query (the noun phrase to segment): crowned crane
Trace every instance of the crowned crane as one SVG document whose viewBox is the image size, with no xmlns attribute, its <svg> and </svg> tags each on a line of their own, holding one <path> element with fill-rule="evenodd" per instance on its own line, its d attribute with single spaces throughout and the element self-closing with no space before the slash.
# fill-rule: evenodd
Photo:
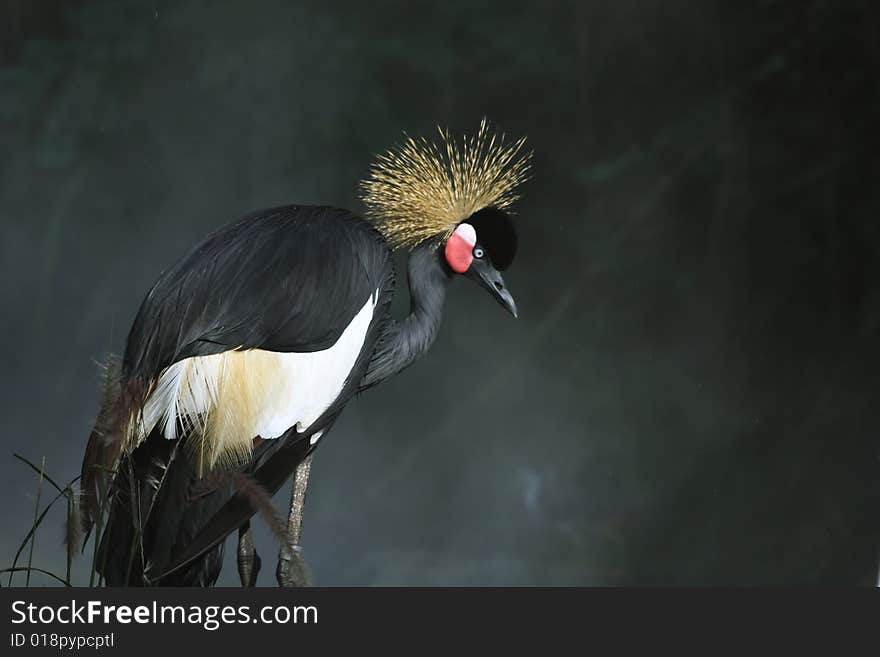
<svg viewBox="0 0 880 657">
<path fill-rule="evenodd" d="M 276 576 L 282 586 L 303 585 L 307 580 L 300 550 L 300 528 L 312 454 L 352 396 L 402 371 L 426 351 L 437 337 L 447 285 L 458 275 L 475 281 L 515 317 L 517 307 L 499 272 L 512 263 L 517 242 L 509 211 L 519 184 L 528 177 L 530 155 L 521 140 L 513 142 L 492 133 L 484 119 L 476 134 L 460 142 L 441 129 L 439 142 L 411 138 L 376 159 L 361 187 L 367 220 L 332 207 L 286 206 L 251 213 L 211 234 L 159 278 L 145 298 L 131 328 L 121 363 L 109 369 L 102 406 L 85 452 L 82 475 L 84 527 L 102 531 L 95 566 L 108 585 L 214 585 L 221 571 L 224 538 L 239 530 L 238 565 L 243 585 L 254 585 L 260 564 L 249 529 L 250 519 L 293 474 L 291 501 Z M 394 319 L 390 312 L 395 283 L 392 249 L 409 249 L 408 276 L 411 311 L 403 320 Z"/>
</svg>

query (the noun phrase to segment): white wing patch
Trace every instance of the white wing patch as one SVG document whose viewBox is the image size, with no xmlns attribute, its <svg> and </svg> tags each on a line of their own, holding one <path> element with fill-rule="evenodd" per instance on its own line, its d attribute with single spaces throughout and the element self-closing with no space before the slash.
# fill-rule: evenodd
<svg viewBox="0 0 880 657">
<path fill-rule="evenodd" d="M 240 461 L 250 456 L 254 437 L 277 438 L 296 425 L 298 432 L 306 429 L 330 406 L 340 393 L 363 346 L 378 298 L 378 289 L 366 302 L 331 348 L 309 353 L 284 353 L 253 349 L 187 358 L 172 365 L 163 372 L 143 408 L 143 435 L 147 435 L 158 424 L 165 438 L 174 439 L 178 437 L 178 421 L 185 431 L 201 436 L 201 440 L 192 441 L 199 452 L 199 463 L 213 467 L 220 460 Z"/>
</svg>

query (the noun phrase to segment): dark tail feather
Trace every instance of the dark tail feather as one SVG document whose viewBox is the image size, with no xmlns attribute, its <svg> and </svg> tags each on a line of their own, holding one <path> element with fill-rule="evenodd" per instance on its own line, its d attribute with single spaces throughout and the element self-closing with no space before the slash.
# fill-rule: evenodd
<svg viewBox="0 0 880 657">
<path fill-rule="evenodd" d="M 82 463 L 80 484 L 81 498 L 79 506 L 82 534 L 87 537 L 94 523 L 99 509 L 107 503 L 107 493 L 110 489 L 114 471 L 124 443 L 126 418 L 120 379 L 121 365 L 119 359 L 111 355 L 104 366 L 105 370 L 102 404 L 93 429 L 88 440 Z"/>
<path fill-rule="evenodd" d="M 209 490 L 194 494 L 198 487 L 198 479 L 192 463 L 182 456 L 177 458 L 179 441 L 170 441 L 155 433 L 147 439 L 130 455 L 123 458 L 116 477 L 108 527 L 104 534 L 99 555 L 99 570 L 109 586 L 142 586 L 155 584 L 152 574 L 166 569 L 173 554 L 191 541 L 196 532 L 229 496 L 229 486 L 219 485 Z M 209 586 L 214 584 L 222 568 L 222 544 L 159 584 L 173 586 Z"/>
<path fill-rule="evenodd" d="M 197 477 L 186 458 L 175 459 L 178 441 L 168 441 L 156 430 L 128 455 L 124 449 L 129 420 L 138 410 L 144 396 L 135 381 L 122 386 L 120 361 L 112 356 L 107 360 L 101 409 L 85 450 L 81 474 L 80 523 L 86 540 L 100 513 L 106 521 L 94 566 L 109 586 L 141 586 L 149 582 L 150 567 L 165 568 L 171 555 L 204 523 L 205 514 L 214 513 L 228 493 L 206 496 L 193 504 L 188 497 Z M 219 550 L 167 583 L 185 585 L 212 584 L 219 572 L 223 552 Z"/>
</svg>

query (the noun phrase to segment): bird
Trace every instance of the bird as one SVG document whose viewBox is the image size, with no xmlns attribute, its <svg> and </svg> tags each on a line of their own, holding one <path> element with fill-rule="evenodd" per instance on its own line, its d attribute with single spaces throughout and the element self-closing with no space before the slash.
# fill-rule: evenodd
<svg viewBox="0 0 880 657">
<path fill-rule="evenodd" d="M 439 332 L 447 288 L 456 277 L 474 281 L 515 318 L 518 309 L 501 273 L 511 265 L 517 250 L 517 234 L 512 216 L 521 184 L 530 178 L 532 154 L 523 139 L 510 140 L 483 119 L 475 133 L 459 137 L 440 127 L 433 138 L 409 137 L 376 157 L 360 185 L 364 216 L 330 206 L 289 205 L 252 212 L 216 230 L 158 277 L 137 311 L 121 357 L 107 362 L 101 406 L 86 445 L 81 471 L 81 523 L 86 536 L 95 531 L 94 568 L 101 582 L 111 586 L 212 586 L 221 574 L 225 538 L 238 529 L 238 570 L 243 586 L 255 585 L 261 562 L 249 528 L 253 515 L 264 511 L 282 542 L 275 576 L 280 586 L 301 586 L 310 583 L 301 548 L 301 522 L 313 455 L 350 399 L 407 368 L 430 348 Z M 390 311 L 396 287 L 394 251 L 406 251 L 410 313 L 398 319 Z M 271 497 L 292 477 L 290 508 L 286 520 L 272 514 Z"/>
</svg>

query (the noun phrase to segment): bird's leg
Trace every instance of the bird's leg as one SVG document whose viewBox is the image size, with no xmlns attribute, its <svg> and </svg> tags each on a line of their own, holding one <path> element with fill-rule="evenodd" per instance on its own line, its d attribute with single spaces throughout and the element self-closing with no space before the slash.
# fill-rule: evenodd
<svg viewBox="0 0 880 657">
<path fill-rule="evenodd" d="M 240 580 L 243 587 L 252 587 L 256 585 L 257 578 L 261 567 L 261 560 L 255 548 L 249 520 L 239 528 L 239 538 L 237 554 L 237 561 Z"/>
<path fill-rule="evenodd" d="M 281 548 L 276 573 L 278 584 L 283 587 L 301 587 L 311 585 L 305 563 L 302 556 L 302 549 L 300 545 L 303 511 L 310 470 L 312 456 L 309 456 L 298 465 L 294 474 L 287 528 L 287 541 Z"/>
</svg>

